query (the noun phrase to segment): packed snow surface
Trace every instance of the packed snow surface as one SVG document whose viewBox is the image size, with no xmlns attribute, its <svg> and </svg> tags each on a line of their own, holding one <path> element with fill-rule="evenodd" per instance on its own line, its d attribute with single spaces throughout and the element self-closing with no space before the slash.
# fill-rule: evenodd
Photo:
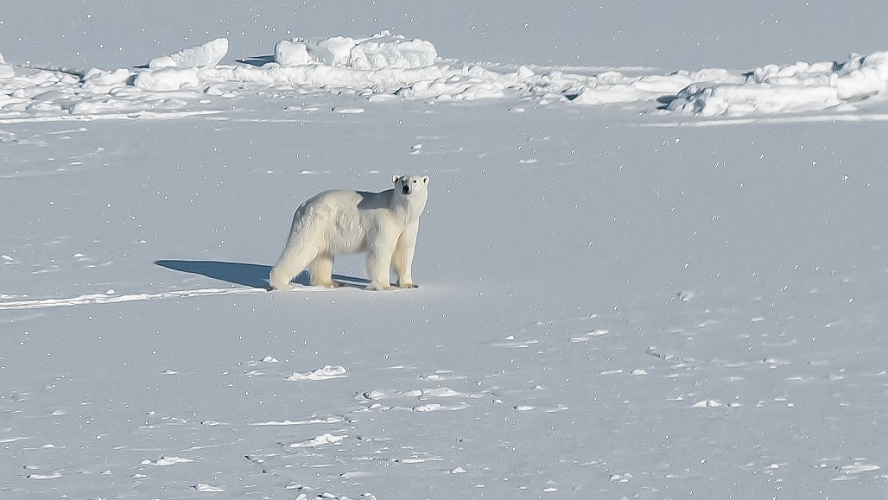
<svg viewBox="0 0 888 500">
<path fill-rule="evenodd" d="M 590 27 L 624 4 L 604 1 L 593 17 L 547 18 L 561 3 L 521 20 L 528 6 L 490 2 L 454 5 L 412 35 L 318 30 L 303 35 L 276 28 L 286 9 L 259 3 L 196 2 L 200 16 L 231 23 L 232 29 L 204 29 L 188 10 L 106 19 L 118 4 L 92 1 L 52 5 L 67 12 L 101 4 L 78 18 L 38 17 L 69 45 L 90 38 L 100 21 L 120 32 L 79 50 L 97 67 L 71 68 L 0 56 L 0 195 L 4 209 L 0 252 L 0 499 L 106 498 L 381 499 L 728 498 L 884 498 L 888 480 L 887 399 L 888 206 L 887 54 L 864 47 L 867 55 L 821 54 L 833 62 L 793 62 L 789 52 L 748 51 L 758 68 L 683 67 L 543 65 L 550 43 L 521 62 L 519 41 L 592 39 Z M 428 173 L 430 196 L 421 224 L 414 272 L 419 289 L 369 293 L 362 257 L 336 258 L 333 290 L 311 287 L 303 273 L 292 292 L 267 292 L 268 274 L 284 244 L 295 208 L 324 189 L 388 190 L 392 174 Z M 796 53 L 810 54 L 812 24 L 784 16 L 789 3 L 747 2 L 711 27 L 679 4 L 648 5 L 657 54 L 742 38 L 762 48 L 753 35 L 796 26 Z M 470 63 L 445 52 L 465 30 L 485 30 L 475 41 L 513 56 Z M 884 4 L 855 9 L 844 3 L 835 9 L 864 15 L 849 34 L 830 14 L 823 37 L 858 40 Z M 37 1 L 0 14 L 0 41 L 30 20 Z M 630 52 L 656 53 L 626 24 L 606 34 Z M 362 8 L 314 6 L 359 25 L 383 2 L 369 2 Z M 54 41 L 35 32 L 14 47 L 49 50 Z M 686 33 L 695 40 L 667 41 L 655 33 Z M 104 65 L 136 50 L 144 60 Z M 171 28 L 190 24 L 186 36 L 171 38 Z M 749 28 L 748 12 L 766 12 Z M 560 45 L 559 58 L 578 47 Z M 159 9 L 148 2 L 127 9 Z"/>
</svg>

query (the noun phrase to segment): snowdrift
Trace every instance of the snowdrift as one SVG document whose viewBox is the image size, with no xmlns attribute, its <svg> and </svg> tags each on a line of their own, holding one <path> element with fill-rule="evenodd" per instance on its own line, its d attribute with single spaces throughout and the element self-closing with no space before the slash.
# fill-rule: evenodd
<svg viewBox="0 0 888 500">
<path fill-rule="evenodd" d="M 421 40 L 407 40 L 399 36 L 393 36 L 388 32 L 383 32 L 365 40 L 339 36 L 325 39 L 306 40 L 297 38 L 289 41 L 280 41 L 275 48 L 275 62 L 282 66 L 296 66 L 306 64 L 318 64 L 345 67 L 360 70 L 370 70 L 388 68 L 406 69 L 427 67 L 434 65 L 437 59 L 437 53 L 432 43 Z"/>
<path fill-rule="evenodd" d="M 853 55 L 843 63 L 825 62 L 810 64 L 802 61 L 787 66 L 769 65 L 757 68 L 743 76 L 741 80 L 726 78 L 694 83 L 682 89 L 668 106 L 670 110 L 696 113 L 708 116 L 721 115 L 740 115 L 756 112 L 773 113 L 821 110 L 832 107 L 846 106 L 850 107 L 850 103 L 885 94 L 888 82 L 888 52 L 878 52 L 867 56 Z"/>
<path fill-rule="evenodd" d="M 432 42 L 381 33 L 368 38 L 337 36 L 324 39 L 293 38 L 276 43 L 273 55 L 261 58 L 262 66 L 245 62 L 221 64 L 228 53 L 228 39 L 222 38 L 153 59 L 142 68 L 109 70 L 91 69 L 83 74 L 15 66 L 0 60 L 0 113 L 2 117 L 133 112 L 178 109 L 211 96 L 234 96 L 257 89 L 296 90 L 314 92 L 353 93 L 374 100 L 399 97 L 437 102 L 506 98 L 531 99 L 542 105 L 560 101 L 589 106 L 636 103 L 649 112 L 677 113 L 710 116 L 812 112 L 834 108 L 846 111 L 862 100 L 885 97 L 888 86 L 888 52 L 877 52 L 867 56 L 853 55 L 845 62 L 799 62 L 783 66 L 771 64 L 742 73 L 719 68 L 658 74 L 629 74 L 617 71 L 603 71 L 587 76 L 581 68 L 557 70 L 526 66 L 505 69 L 495 64 L 471 64 L 440 58 Z"/>
</svg>

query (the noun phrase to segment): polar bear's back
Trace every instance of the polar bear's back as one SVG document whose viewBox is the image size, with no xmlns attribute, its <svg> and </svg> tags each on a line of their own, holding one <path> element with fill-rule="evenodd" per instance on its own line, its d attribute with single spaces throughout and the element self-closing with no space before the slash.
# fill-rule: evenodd
<svg viewBox="0 0 888 500">
<path fill-rule="evenodd" d="M 301 213 L 312 218 L 316 217 L 323 220 L 335 220 L 342 217 L 358 217 L 361 212 L 367 213 L 377 210 L 390 210 L 391 206 L 393 190 L 378 192 L 363 192 L 348 190 L 333 190 L 320 193 L 304 202 L 297 210 L 297 215 Z"/>
<path fill-rule="evenodd" d="M 357 211 L 362 198 L 358 192 L 347 190 L 334 190 L 320 193 L 305 201 L 297 210 L 297 214 L 302 212 L 313 217 L 330 218 L 334 218 L 337 214 Z"/>
<path fill-rule="evenodd" d="M 313 239 L 323 249 L 331 253 L 356 253 L 366 250 L 366 239 L 373 229 L 368 227 L 369 213 L 379 209 L 389 208 L 392 190 L 380 193 L 371 193 L 346 190 L 324 191 L 305 201 L 295 212 L 290 236 Z"/>
</svg>

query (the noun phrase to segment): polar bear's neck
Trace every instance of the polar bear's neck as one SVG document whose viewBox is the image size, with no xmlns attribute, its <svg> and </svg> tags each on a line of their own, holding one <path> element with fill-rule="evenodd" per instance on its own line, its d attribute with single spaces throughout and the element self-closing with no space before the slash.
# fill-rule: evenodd
<svg viewBox="0 0 888 500">
<path fill-rule="evenodd" d="M 405 196 L 392 189 L 392 195 L 391 206 L 393 210 L 403 215 L 407 223 L 416 222 L 423 212 L 427 201 L 427 195 L 424 193 L 415 192 L 409 196 Z"/>
</svg>

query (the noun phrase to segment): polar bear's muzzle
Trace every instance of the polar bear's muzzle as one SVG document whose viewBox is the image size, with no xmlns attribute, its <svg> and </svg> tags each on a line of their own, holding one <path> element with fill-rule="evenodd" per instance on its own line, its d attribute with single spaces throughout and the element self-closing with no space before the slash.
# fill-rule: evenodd
<svg viewBox="0 0 888 500">
<path fill-rule="evenodd" d="M 403 184 L 402 187 L 402 193 L 406 195 L 412 194 L 411 193 L 411 189 L 409 184 Z"/>
</svg>

